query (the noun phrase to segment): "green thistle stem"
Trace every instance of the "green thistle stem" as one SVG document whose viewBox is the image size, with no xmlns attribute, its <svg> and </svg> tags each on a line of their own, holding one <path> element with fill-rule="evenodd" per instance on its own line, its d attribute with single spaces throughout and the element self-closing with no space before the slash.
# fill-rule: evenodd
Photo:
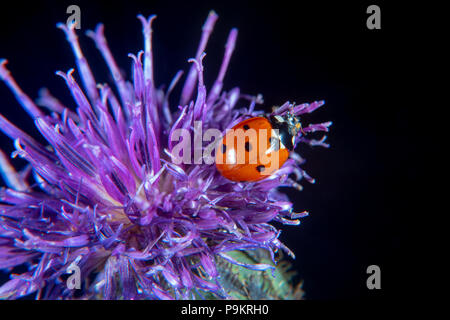
<svg viewBox="0 0 450 320">
<path fill-rule="evenodd" d="M 301 289 L 302 281 L 295 285 L 293 280 L 297 273 L 291 270 L 291 264 L 282 258 L 275 266 L 272 261 L 266 250 L 258 249 L 260 250 L 236 251 L 227 252 L 227 255 L 240 262 L 247 264 L 256 264 L 261 263 L 274 265 L 275 269 L 272 276 L 272 270 L 260 271 L 251 270 L 231 263 L 222 258 L 217 258 L 216 261 L 219 274 L 219 281 L 223 286 L 227 292 L 233 299 L 244 300 L 262 300 L 266 299 L 285 300 L 297 300 L 302 299 L 304 291 Z"/>
</svg>

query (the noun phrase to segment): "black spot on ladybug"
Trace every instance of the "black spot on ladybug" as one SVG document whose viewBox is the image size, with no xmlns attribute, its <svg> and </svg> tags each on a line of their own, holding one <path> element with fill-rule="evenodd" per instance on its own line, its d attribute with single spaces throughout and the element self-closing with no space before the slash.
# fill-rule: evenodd
<svg viewBox="0 0 450 320">
<path fill-rule="evenodd" d="M 270 141 L 270 146 L 274 148 L 273 149 L 274 151 L 278 151 L 280 148 L 280 143 L 279 139 L 278 139 L 274 137 L 270 137 L 269 143 Z"/>
<path fill-rule="evenodd" d="M 246 123 L 243 127 L 244 130 L 248 130 L 250 128 Z"/>
<path fill-rule="evenodd" d="M 259 172 L 263 172 L 265 170 L 265 166 L 264 165 L 260 165 L 256 167 L 256 170 Z"/>
<path fill-rule="evenodd" d="M 227 148 L 226 149 L 226 145 L 224 143 L 222 146 L 222 153 L 225 153 Z"/>
<path fill-rule="evenodd" d="M 245 149 L 247 152 L 251 151 L 252 147 L 250 143 L 251 142 L 246 141 L 248 142 L 245 142 Z"/>
</svg>

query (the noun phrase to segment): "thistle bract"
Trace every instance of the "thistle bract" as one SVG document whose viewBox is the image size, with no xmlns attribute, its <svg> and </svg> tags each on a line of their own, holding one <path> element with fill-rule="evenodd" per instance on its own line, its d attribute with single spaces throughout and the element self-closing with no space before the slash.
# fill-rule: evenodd
<svg viewBox="0 0 450 320">
<path fill-rule="evenodd" d="M 229 181 L 220 175 L 213 164 L 201 163 L 182 164 L 173 162 L 174 135 L 177 129 L 182 128 L 194 133 L 194 122 L 201 121 L 201 129 L 215 128 L 223 132 L 243 119 L 261 114 L 255 106 L 262 102 L 261 95 L 243 95 L 238 87 L 223 91 L 223 82 L 237 38 L 237 29 L 231 29 L 226 43 L 223 61 L 216 79 L 208 91 L 203 80 L 205 48 L 218 16 L 211 11 L 204 25 L 199 46 L 183 84 L 178 84 L 183 76 L 180 70 L 167 88 L 157 87 L 153 75 L 152 38 L 152 23 L 155 17 L 138 16 L 143 28 L 144 51 L 129 55 L 133 69 L 130 81 L 120 72 L 106 41 L 102 25 L 86 34 L 95 42 L 113 78 L 113 84 L 98 84 L 81 49 L 74 25 L 59 24 L 74 52 L 78 71 L 56 72 L 64 81 L 77 106 L 76 111 L 67 108 L 44 88 L 35 102 L 24 93 L 6 68 L 6 60 L 0 61 L 0 78 L 8 85 L 22 107 L 34 120 L 36 126 L 48 144 L 42 144 L 0 115 L 0 130 L 14 141 L 16 150 L 11 156 L 24 158 L 29 163 L 20 173 L 15 170 L 4 153 L 0 152 L 1 170 L 6 186 L 0 190 L 0 268 L 9 272 L 16 266 L 27 265 L 27 272 L 11 275 L 11 279 L 0 287 L 0 298 L 13 299 L 33 293 L 40 299 L 184 299 L 212 296 L 218 298 L 231 297 L 221 281 L 217 260 L 258 271 L 274 269 L 277 251 L 281 249 L 293 255 L 278 239 L 280 232 L 269 222 L 276 221 L 286 224 L 299 224 L 299 219 L 308 213 L 293 213 L 290 200 L 276 188 L 280 186 L 301 187 L 296 181 L 303 178 L 314 182 L 300 167 L 303 160 L 295 154 L 273 175 L 257 183 L 237 183 Z M 272 263 L 244 262 L 232 257 L 235 250 L 265 250 Z M 297 115 L 311 112 L 324 104 L 320 102 L 297 105 L 286 102 L 273 113 L 280 115 L 290 111 Z M 303 127 L 305 132 L 328 131 L 330 122 Z M 297 142 L 326 146 L 323 140 L 318 141 L 300 137 Z M 176 84 L 182 86 L 180 98 L 169 97 Z M 67 276 L 75 270 L 80 282 Z M 81 81 L 74 80 L 77 73 Z"/>
</svg>

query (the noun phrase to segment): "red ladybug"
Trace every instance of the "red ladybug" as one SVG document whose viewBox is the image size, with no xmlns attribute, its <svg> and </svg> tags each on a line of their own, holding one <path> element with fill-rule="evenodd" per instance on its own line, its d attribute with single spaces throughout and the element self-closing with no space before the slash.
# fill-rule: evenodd
<svg viewBox="0 0 450 320">
<path fill-rule="evenodd" d="M 252 182 L 261 180 L 268 177 L 281 167 L 289 157 L 289 153 L 294 149 L 296 136 L 302 128 L 299 118 L 289 113 L 283 116 L 277 115 L 266 117 L 255 117 L 242 121 L 229 130 L 220 142 L 216 150 L 216 166 L 219 172 L 226 178 L 232 181 L 241 182 Z"/>
</svg>

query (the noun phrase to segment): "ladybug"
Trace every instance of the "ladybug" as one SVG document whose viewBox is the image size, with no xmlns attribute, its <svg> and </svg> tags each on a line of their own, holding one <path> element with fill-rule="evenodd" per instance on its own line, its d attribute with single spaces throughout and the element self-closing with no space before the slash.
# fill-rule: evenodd
<svg viewBox="0 0 450 320">
<path fill-rule="evenodd" d="M 284 115 L 270 115 L 266 117 L 255 117 L 247 119 L 237 124 L 229 130 L 221 140 L 216 149 L 216 168 L 224 177 L 232 181 L 239 182 L 254 182 L 267 178 L 280 168 L 288 158 L 295 145 L 295 140 L 299 131 L 303 132 L 299 118 L 289 112 Z"/>
</svg>

